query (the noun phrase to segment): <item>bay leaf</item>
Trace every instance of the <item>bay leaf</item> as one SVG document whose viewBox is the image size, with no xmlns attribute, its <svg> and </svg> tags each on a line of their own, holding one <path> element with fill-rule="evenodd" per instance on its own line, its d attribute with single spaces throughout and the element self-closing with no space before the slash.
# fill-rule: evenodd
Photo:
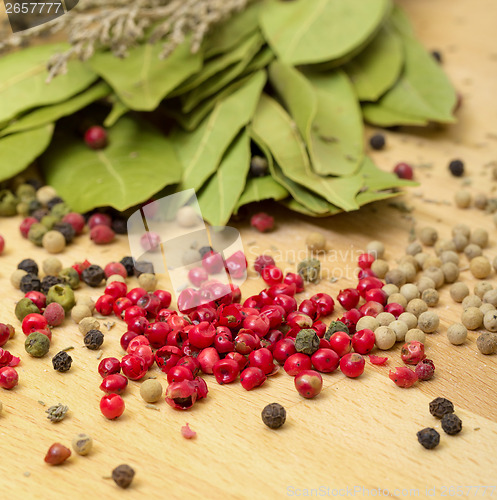
<svg viewBox="0 0 497 500">
<path fill-rule="evenodd" d="M 55 78 L 49 83 L 45 83 L 48 76 L 47 63 L 50 57 L 69 48 L 69 44 L 47 44 L 26 48 L 0 57 L 0 122 L 12 119 L 19 114 L 35 107 L 53 104 L 59 102 L 64 101 L 85 89 L 97 79 L 97 75 L 92 71 L 88 65 L 77 60 L 73 60 L 68 63 L 68 72 Z"/>
<path fill-rule="evenodd" d="M 342 210 L 330 204 L 329 207 L 331 208 L 327 211 L 322 213 L 316 213 L 311 210 L 306 206 L 300 203 L 295 199 L 291 198 L 287 198 L 279 202 L 291 210 L 308 216 L 315 217 L 327 217 L 342 212 Z"/>
<path fill-rule="evenodd" d="M 198 202 L 204 219 L 214 226 L 224 226 L 229 220 L 245 187 L 247 177 L 250 167 L 251 156 L 250 149 L 250 140 L 247 132 L 244 129 L 229 148 L 223 158 L 217 170 L 202 189 L 198 196 Z"/>
<path fill-rule="evenodd" d="M 374 202 L 388 199 L 400 196 L 404 194 L 402 191 L 395 192 L 389 191 L 371 191 L 370 190 L 359 193 L 356 198 L 357 203 L 361 206 Z"/>
<path fill-rule="evenodd" d="M 343 68 L 348 75 L 353 85 L 359 100 L 364 101 L 375 101 L 379 98 L 388 90 L 392 87 L 399 77 L 403 67 L 404 57 L 402 43 L 397 33 L 386 23 L 370 44 L 361 53 L 346 64 Z"/>
<path fill-rule="evenodd" d="M 391 7 L 391 0 L 313 0 L 310 4 L 309 0 L 294 0 L 290 2 L 283 2 L 276 0 L 269 0 L 262 5 L 260 16 L 261 27 L 269 44 L 281 61 L 291 65 L 311 64 L 324 62 L 342 58 L 369 39 L 375 34 Z"/>
<path fill-rule="evenodd" d="M 97 207 L 110 206 L 122 211 L 148 199 L 166 185 L 179 182 L 181 175 L 181 166 L 174 151 L 171 140 L 149 124 L 124 116 L 108 131 L 109 143 L 105 149 L 95 151 L 88 148 L 82 140 L 62 130 L 54 143 L 41 158 L 41 165 L 46 181 L 56 189 L 58 194 L 68 202 L 73 210 L 84 213 Z"/>
<path fill-rule="evenodd" d="M 418 186 L 417 182 L 411 180 L 401 179 L 393 172 L 387 172 L 377 167 L 370 157 L 366 156 L 358 173 L 364 177 L 364 186 L 373 191 L 383 190 L 393 188 L 405 186 Z"/>
<path fill-rule="evenodd" d="M 238 45 L 244 39 L 256 31 L 259 25 L 259 18 L 258 20 L 260 5 L 259 1 L 247 4 L 246 8 L 230 17 L 229 22 L 224 22 L 215 27 L 207 36 L 203 44 L 203 48 L 206 59 L 219 54 L 228 52 L 234 47 Z"/>
<path fill-rule="evenodd" d="M 264 46 L 254 57 L 245 69 L 241 76 L 249 75 L 259 70 L 267 67 L 275 58 L 275 54 L 268 46 Z"/>
<path fill-rule="evenodd" d="M 263 139 L 278 165 L 282 168 L 284 174 L 292 180 L 326 199 L 330 203 L 347 211 L 359 208 L 354 198 L 363 185 L 363 176 L 359 175 L 339 177 L 323 177 L 312 172 L 304 144 L 296 126 L 283 108 L 273 99 L 265 94 L 262 94 L 252 123 L 252 127 L 256 134 Z"/>
<path fill-rule="evenodd" d="M 285 176 L 282 169 L 275 163 L 271 153 L 264 142 L 251 128 L 250 133 L 252 139 L 257 145 L 268 161 L 269 170 L 272 177 L 288 191 L 291 195 L 299 204 L 304 206 L 310 213 L 318 214 L 319 213 L 327 213 L 329 210 L 330 204 L 325 200 L 310 191 L 304 187 Z"/>
<path fill-rule="evenodd" d="M 104 127 L 111 127 L 123 116 L 130 111 L 128 107 L 120 100 L 118 96 L 115 95 L 111 110 L 107 116 L 104 121 Z"/>
<path fill-rule="evenodd" d="M 204 183 L 216 170 L 225 152 L 239 132 L 252 118 L 261 92 L 266 80 L 266 75 L 264 71 L 260 71 L 252 76 L 241 88 L 217 103 L 211 112 L 194 132 L 176 130 L 171 137 L 179 158 L 183 166 L 182 189 L 192 188 L 198 190 Z"/>
<path fill-rule="evenodd" d="M 263 45 L 263 39 L 259 32 L 257 32 L 247 40 L 247 45 L 244 49 L 246 54 L 239 62 L 234 64 L 210 78 L 193 90 L 181 96 L 182 104 L 182 108 L 184 112 L 189 112 L 203 100 L 213 95 L 237 78 L 242 75 L 245 69 Z"/>
<path fill-rule="evenodd" d="M 60 118 L 71 114 L 108 95 L 112 89 L 104 82 L 99 82 L 81 93 L 62 102 L 34 109 L 21 117 L 12 121 L 7 127 L 0 131 L 0 137 L 12 133 L 39 127 L 48 123 L 52 123 Z"/>
<path fill-rule="evenodd" d="M 364 119 L 369 124 L 380 127 L 405 126 L 426 126 L 429 122 L 428 120 L 419 117 L 406 114 L 399 110 L 390 109 L 383 106 L 381 102 L 369 102 L 362 105 L 362 111 Z"/>
<path fill-rule="evenodd" d="M 397 30 L 407 36 L 414 36 L 414 30 L 410 21 L 406 13 L 398 4 L 394 4 L 389 17 L 389 22 L 394 25 Z"/>
<path fill-rule="evenodd" d="M 158 59 L 162 49 L 162 44 L 142 44 L 130 49 L 127 58 L 117 58 L 110 52 L 103 52 L 95 54 L 89 61 L 94 71 L 106 80 L 126 106 L 133 110 L 148 111 L 154 110 L 163 98 L 189 77 L 202 69 L 203 57 L 201 52 L 193 54 L 190 49 L 190 40 L 188 39 L 181 44 L 165 59 Z"/>
<path fill-rule="evenodd" d="M 240 207 L 249 203 L 261 201 L 269 199 L 273 199 L 277 201 L 284 199 L 289 195 L 288 191 L 270 176 L 263 176 L 265 177 L 248 178 L 245 188 L 237 203 L 234 213 L 237 213 Z"/>
<path fill-rule="evenodd" d="M 38 128 L 34 128 L 29 130 L 11 134 L 5 137 L 0 138 L 0 181 L 6 180 L 11 178 L 19 173 L 29 166 L 48 146 L 51 140 L 54 128 L 53 124 L 46 124 Z"/>
</svg>

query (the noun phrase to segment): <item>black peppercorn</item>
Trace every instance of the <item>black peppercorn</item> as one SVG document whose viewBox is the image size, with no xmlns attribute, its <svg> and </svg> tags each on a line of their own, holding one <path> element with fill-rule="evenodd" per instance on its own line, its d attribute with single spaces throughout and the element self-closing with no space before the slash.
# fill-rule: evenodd
<svg viewBox="0 0 497 500">
<path fill-rule="evenodd" d="M 457 159 L 456 160 L 452 160 L 449 164 L 449 169 L 452 175 L 456 177 L 460 177 L 464 175 L 464 164 L 461 160 Z"/>
<path fill-rule="evenodd" d="M 33 274 L 29 273 L 22 277 L 20 284 L 20 290 L 25 293 L 32 291 L 41 291 L 41 282 L 39 278 Z"/>
<path fill-rule="evenodd" d="M 268 175 L 268 163 L 267 159 L 263 157 L 258 155 L 254 155 L 251 160 L 250 165 L 250 174 L 254 177 L 262 177 Z"/>
<path fill-rule="evenodd" d="M 97 265 L 90 265 L 87 269 L 83 270 L 81 277 L 86 284 L 92 287 L 98 287 L 105 278 L 105 274 L 103 269 Z"/>
<path fill-rule="evenodd" d="M 427 449 L 433 449 L 439 444 L 440 440 L 440 435 L 435 429 L 431 428 L 425 428 L 418 432 L 417 433 L 417 437 L 420 444 Z"/>
<path fill-rule="evenodd" d="M 155 273 L 153 264 L 151 262 L 145 261 L 139 261 L 141 262 L 136 262 L 134 268 L 134 274 L 137 278 L 138 277 L 142 274 L 146 273 L 149 274 L 153 274 Z"/>
<path fill-rule="evenodd" d="M 285 423 L 286 417 L 286 411 L 284 407 L 278 403 L 271 403 L 263 409 L 261 414 L 264 424 L 272 429 L 276 429 L 281 427 Z"/>
<path fill-rule="evenodd" d="M 454 412 L 454 406 L 452 402 L 445 398 L 438 397 L 432 401 L 429 405 L 429 410 L 432 415 L 438 418 L 442 418 L 446 414 Z"/>
<path fill-rule="evenodd" d="M 115 233 L 118 234 L 127 234 L 127 219 L 122 217 L 114 217 L 112 221 L 111 226 Z"/>
<path fill-rule="evenodd" d="M 39 269 L 37 263 L 32 259 L 24 259 L 18 264 L 17 268 L 26 271 L 26 272 L 31 274 L 38 275 L 39 273 Z"/>
<path fill-rule="evenodd" d="M 58 284 L 63 284 L 64 280 L 63 279 L 56 276 L 48 275 L 42 279 L 41 284 L 41 292 L 45 294 L 46 295 L 51 287 Z"/>
<path fill-rule="evenodd" d="M 122 258 L 120 262 L 125 268 L 127 272 L 128 277 L 130 277 L 134 275 L 134 260 L 131 256 L 127 256 Z"/>
<path fill-rule="evenodd" d="M 214 251 L 212 247 L 210 246 L 204 246 L 200 248 L 199 251 L 200 256 L 203 258 L 205 254 L 209 252 Z"/>
<path fill-rule="evenodd" d="M 34 178 L 30 178 L 26 180 L 26 184 L 28 184 L 32 186 L 35 190 L 37 190 L 42 187 L 43 184 L 42 183 L 39 179 Z"/>
<path fill-rule="evenodd" d="M 49 210 L 50 210 L 56 205 L 60 203 L 63 203 L 64 201 L 63 199 L 57 196 L 54 197 L 48 201 L 46 205 Z"/>
<path fill-rule="evenodd" d="M 462 421 L 458 416 L 453 413 L 446 413 L 442 418 L 441 422 L 442 428 L 447 434 L 452 435 L 458 434 L 462 429 Z"/>
<path fill-rule="evenodd" d="M 54 370 L 61 372 L 67 372 L 71 367 L 72 362 L 72 358 L 66 351 L 61 351 L 52 358 L 52 362 Z"/>
<path fill-rule="evenodd" d="M 36 210 L 30 215 L 40 221 L 47 215 L 49 215 L 49 211 L 47 209 L 41 208 Z"/>
<path fill-rule="evenodd" d="M 431 53 L 432 57 L 439 63 L 442 63 L 443 61 L 442 55 L 440 51 L 438 50 L 433 50 Z"/>
<path fill-rule="evenodd" d="M 92 329 L 87 332 L 84 338 L 85 345 L 88 349 L 95 350 L 99 349 L 103 343 L 104 339 L 104 335 L 101 331 L 96 329 Z"/>
<path fill-rule="evenodd" d="M 339 331 L 344 332 L 350 335 L 349 329 L 348 328 L 343 322 L 339 321 L 332 321 L 329 326 L 326 332 L 325 333 L 324 338 L 327 340 L 331 339 L 330 338 L 334 333 Z"/>
<path fill-rule="evenodd" d="M 122 464 L 115 468 L 112 472 L 112 477 L 117 486 L 124 488 L 128 488 L 132 482 L 135 474 L 135 472 L 130 466 L 126 464 Z"/>
<path fill-rule="evenodd" d="M 385 144 L 385 138 L 383 134 L 374 134 L 370 139 L 370 146 L 375 150 L 381 150 L 384 148 Z"/>
<path fill-rule="evenodd" d="M 71 224 L 66 222 L 57 222 L 53 227 L 52 229 L 57 231 L 59 232 L 64 236 L 66 244 L 71 243 L 75 236 L 75 230 Z"/>
<path fill-rule="evenodd" d="M 31 200 L 28 204 L 28 213 L 32 216 L 37 211 L 42 208 L 42 206 L 40 202 L 38 200 L 34 199 L 35 200 Z"/>
</svg>

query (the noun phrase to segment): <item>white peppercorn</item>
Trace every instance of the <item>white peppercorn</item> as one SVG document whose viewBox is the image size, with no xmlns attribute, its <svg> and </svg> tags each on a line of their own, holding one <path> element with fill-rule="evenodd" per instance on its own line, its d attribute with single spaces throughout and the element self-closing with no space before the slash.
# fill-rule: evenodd
<svg viewBox="0 0 497 500">
<path fill-rule="evenodd" d="M 367 244 L 366 249 L 367 253 L 374 255 L 377 259 L 383 259 L 385 252 L 385 247 L 383 243 L 375 240 L 376 241 L 372 241 Z"/>
<path fill-rule="evenodd" d="M 396 341 L 396 334 L 392 329 L 387 326 L 381 326 L 374 331 L 375 335 L 375 343 L 378 348 L 382 350 L 387 350 L 393 347 Z"/>
<path fill-rule="evenodd" d="M 408 255 L 403 255 L 398 261 L 399 267 L 404 264 L 407 263 L 412 265 L 416 270 L 420 269 L 419 263 L 417 261 L 415 257 L 416 256 Z"/>
<path fill-rule="evenodd" d="M 460 233 L 457 233 L 453 238 L 454 245 L 457 252 L 462 252 L 466 247 L 469 243 L 469 238 L 464 235 Z"/>
<path fill-rule="evenodd" d="M 483 303 L 479 308 L 485 316 L 486 313 L 490 311 L 497 311 L 493 305 L 488 303 Z"/>
<path fill-rule="evenodd" d="M 93 444 L 93 438 L 89 435 L 84 433 L 80 433 L 73 438 L 72 442 L 72 446 L 74 450 L 78 455 L 85 456 L 89 454 L 92 448 Z"/>
<path fill-rule="evenodd" d="M 42 267 L 43 271 L 46 275 L 56 276 L 62 270 L 63 266 L 62 262 L 57 257 L 53 256 L 46 258 L 42 263 Z"/>
<path fill-rule="evenodd" d="M 483 252 L 482 251 L 481 247 L 475 244 L 470 243 L 464 250 L 464 253 L 468 259 L 468 260 L 472 260 L 474 258 L 481 256 Z"/>
<path fill-rule="evenodd" d="M 405 342 L 409 342 L 416 341 L 425 344 L 426 340 L 426 334 L 421 330 L 417 328 L 414 328 L 407 331 L 405 338 Z"/>
<path fill-rule="evenodd" d="M 461 303 L 464 299 L 464 298 L 468 296 L 470 292 L 468 287 L 465 283 L 461 282 L 456 282 L 451 286 L 450 291 L 451 298 L 456 302 Z"/>
<path fill-rule="evenodd" d="M 414 256 L 422 252 L 422 246 L 420 242 L 416 241 L 414 241 L 407 246 L 406 250 L 406 254 Z"/>
<path fill-rule="evenodd" d="M 422 313 L 427 311 L 428 307 L 426 303 L 421 299 L 413 299 L 408 303 L 406 307 L 406 311 L 411 313 L 415 315 L 418 319 L 419 322 L 419 317 Z"/>
<path fill-rule="evenodd" d="M 462 209 L 467 208 L 470 206 L 472 197 L 470 192 L 466 190 L 460 190 L 455 193 L 454 200 L 457 207 Z"/>
<path fill-rule="evenodd" d="M 163 390 L 161 383 L 156 379 L 148 379 L 143 382 L 140 387 L 140 394 L 143 399 L 148 403 L 153 403 L 157 401 L 161 398 Z"/>
<path fill-rule="evenodd" d="M 464 298 L 464 299 L 462 303 L 463 309 L 466 309 L 470 307 L 478 307 L 478 308 L 482 305 L 482 301 L 477 295 L 473 295 L 471 294 Z"/>
<path fill-rule="evenodd" d="M 409 330 L 417 327 L 418 319 L 414 314 L 408 312 L 404 312 L 399 316 L 398 320 L 404 322 L 407 326 Z"/>
<path fill-rule="evenodd" d="M 411 283 L 415 280 L 417 272 L 416 266 L 408 262 L 404 262 L 398 266 L 398 269 L 402 271 L 404 273 L 405 277 L 407 283 Z"/>
<path fill-rule="evenodd" d="M 432 227 L 423 227 L 419 232 L 418 236 L 422 244 L 426 246 L 434 246 L 438 238 L 438 234 L 436 230 Z"/>
<path fill-rule="evenodd" d="M 482 313 L 479 308 L 475 307 L 469 307 L 468 309 L 464 310 L 461 316 L 461 321 L 464 326 L 469 330 L 475 330 L 481 327 L 483 323 L 483 319 L 484 317 Z"/>
<path fill-rule="evenodd" d="M 486 194 L 484 193 L 476 193 L 474 200 L 474 206 L 480 210 L 485 210 L 486 207 L 488 202 L 488 198 Z"/>
<path fill-rule="evenodd" d="M 493 259 L 492 264 L 492 266 L 495 271 L 497 271 L 497 256 Z"/>
<path fill-rule="evenodd" d="M 437 289 L 444 285 L 445 279 L 444 274 L 441 268 L 432 266 L 425 270 L 424 271 L 422 275 L 430 278 L 434 281 L 436 290 Z"/>
<path fill-rule="evenodd" d="M 447 337 L 450 343 L 454 345 L 461 345 L 466 341 L 468 334 L 467 328 L 461 324 L 457 323 L 450 326 L 447 331 Z"/>
<path fill-rule="evenodd" d="M 394 321 L 388 325 L 391 330 L 395 333 L 397 342 L 401 342 L 405 340 L 405 337 L 409 328 L 408 329 L 408 325 L 404 322 L 400 320 L 395 320 L 397 321 Z"/>
<path fill-rule="evenodd" d="M 415 255 L 414 257 L 417 263 L 419 268 L 423 268 L 425 261 L 431 256 L 427 253 L 423 252 Z"/>
<path fill-rule="evenodd" d="M 326 240 L 325 236 L 321 233 L 317 232 L 313 232 L 308 234 L 306 238 L 306 245 L 308 249 L 312 252 L 323 252 L 326 248 Z"/>
<path fill-rule="evenodd" d="M 490 290 L 485 293 L 482 299 L 484 303 L 489 303 L 493 305 L 493 306 L 497 308 L 497 289 L 495 290 Z"/>
<path fill-rule="evenodd" d="M 477 339 L 476 343 L 478 348 L 482 354 L 488 355 L 493 354 L 497 352 L 497 334 L 490 332 L 485 332 L 480 335 Z"/>
<path fill-rule="evenodd" d="M 394 315 L 388 312 L 383 312 L 378 314 L 376 318 L 379 324 L 379 326 L 388 326 L 396 319 Z"/>
<path fill-rule="evenodd" d="M 480 248 L 484 248 L 487 246 L 489 237 L 488 232 L 484 229 L 480 228 L 476 228 L 471 232 L 470 239 L 470 243 L 478 245 Z"/>
<path fill-rule="evenodd" d="M 420 297 L 420 293 L 418 287 L 411 283 L 410 283 L 403 285 L 400 289 L 400 293 L 405 297 L 408 302 L 413 299 L 418 298 Z"/>
<path fill-rule="evenodd" d="M 47 205 L 50 200 L 57 196 L 57 192 L 56 191 L 52 186 L 46 185 L 39 188 L 36 192 L 36 199 L 43 205 Z"/>
<path fill-rule="evenodd" d="M 10 281 L 11 283 L 14 288 L 19 289 L 20 289 L 20 286 L 22 278 L 28 274 L 25 270 L 21 269 L 17 269 L 11 274 Z"/>
<path fill-rule="evenodd" d="M 435 248 L 435 252 L 439 257 L 443 252 L 448 251 L 455 251 L 455 245 L 452 239 L 443 239 L 445 240 L 440 240 L 436 243 Z"/>
<path fill-rule="evenodd" d="M 92 312 L 94 311 L 95 307 L 95 302 L 90 296 L 79 295 L 75 305 L 83 305 L 87 306 L 90 310 Z"/>
<path fill-rule="evenodd" d="M 437 290 L 433 288 L 429 289 L 427 289 L 423 291 L 421 298 L 429 307 L 434 307 L 438 304 L 439 300 L 439 294 Z"/>
<path fill-rule="evenodd" d="M 371 270 L 373 271 L 378 278 L 383 279 L 388 271 L 389 271 L 389 265 L 386 261 L 381 259 L 378 259 L 373 262 L 371 266 Z"/>
<path fill-rule="evenodd" d="M 435 289 L 435 282 L 430 278 L 426 276 L 421 276 L 417 284 L 418 289 L 422 294 L 425 290 L 430 289 Z"/>
<path fill-rule="evenodd" d="M 81 320 L 78 325 L 79 330 L 82 335 L 86 335 L 90 330 L 99 330 L 100 326 L 100 325 L 99 321 L 92 317 L 86 317 Z"/>
<path fill-rule="evenodd" d="M 396 268 L 398 269 L 392 269 L 387 272 L 385 276 L 385 280 L 387 284 L 394 284 L 399 287 L 405 284 L 407 280 L 406 281 L 406 277 L 405 272 L 400 269 Z"/>
<path fill-rule="evenodd" d="M 432 333 L 436 331 L 439 326 L 440 322 L 439 317 L 434 311 L 426 311 L 421 314 L 418 318 L 418 328 L 422 330 L 425 333 Z"/>
<path fill-rule="evenodd" d="M 194 208 L 190 206 L 184 206 L 179 208 L 176 214 L 176 220 L 179 226 L 184 228 L 188 228 L 192 227 L 196 225 L 200 222 L 200 218 L 198 214 Z"/>
<path fill-rule="evenodd" d="M 92 312 L 88 306 L 84 305 L 75 305 L 71 310 L 71 318 L 72 318 L 74 322 L 79 324 L 83 318 L 91 317 L 92 316 Z"/>
<path fill-rule="evenodd" d="M 151 292 L 155 291 L 157 284 L 157 278 L 155 274 L 149 273 L 142 273 L 138 278 L 138 280 L 139 286 L 146 290 L 147 292 Z"/>
<path fill-rule="evenodd" d="M 445 251 L 441 253 L 440 258 L 443 264 L 450 262 L 451 262 L 457 265 L 459 264 L 459 258 L 458 254 L 454 251 Z"/>
<path fill-rule="evenodd" d="M 484 279 L 488 277 L 491 273 L 492 267 L 488 259 L 484 256 L 480 256 L 472 259 L 470 263 L 470 270 L 474 277 L 478 279 Z"/>
<path fill-rule="evenodd" d="M 384 290 L 388 297 L 389 296 L 396 293 L 399 293 L 399 287 L 393 284 L 387 284 L 382 287 L 383 292 Z"/>
<path fill-rule="evenodd" d="M 356 326 L 356 330 L 359 331 L 364 329 L 368 329 L 373 331 L 374 332 L 380 325 L 379 321 L 375 318 L 371 316 L 363 316 L 358 321 Z"/>
<path fill-rule="evenodd" d="M 408 302 L 407 300 L 402 294 L 398 293 L 394 293 L 388 297 L 387 302 L 388 304 L 393 303 L 399 304 L 403 307 L 405 308 L 406 307 Z"/>
<path fill-rule="evenodd" d="M 483 324 L 486 330 L 490 332 L 497 332 L 497 310 L 492 310 L 494 311 L 488 311 L 484 316 L 483 320 Z"/>
<path fill-rule="evenodd" d="M 447 262 L 442 265 L 441 269 L 443 273 L 444 277 L 444 282 L 448 284 L 450 284 L 456 282 L 459 277 L 460 272 L 459 269 L 458 265 L 452 262 Z"/>
<path fill-rule="evenodd" d="M 459 223 L 452 227 L 452 235 L 455 236 L 458 234 L 461 234 L 467 238 L 469 238 L 471 233 L 471 229 L 468 225 L 461 223 Z"/>
<path fill-rule="evenodd" d="M 488 291 L 492 290 L 493 288 L 492 284 L 490 282 L 486 281 L 481 281 L 476 284 L 474 288 L 474 294 L 483 299 L 484 294 Z"/>
<path fill-rule="evenodd" d="M 61 232 L 54 230 L 50 230 L 43 235 L 42 241 L 42 245 L 44 249 L 51 253 L 55 254 L 60 253 L 65 249 L 66 243 L 65 238 Z"/>
</svg>

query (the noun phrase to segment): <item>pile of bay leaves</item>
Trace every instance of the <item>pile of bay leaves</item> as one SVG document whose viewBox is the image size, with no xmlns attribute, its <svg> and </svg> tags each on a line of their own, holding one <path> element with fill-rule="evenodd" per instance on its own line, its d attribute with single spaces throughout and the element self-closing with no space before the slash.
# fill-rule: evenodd
<svg viewBox="0 0 497 500">
<path fill-rule="evenodd" d="M 45 63 L 53 53 L 68 48 L 63 44 L 34 46 L 0 58 L 0 179 L 8 179 L 36 160 L 48 182 L 76 210 L 84 212 L 104 205 L 124 210 L 159 195 L 195 188 L 205 220 L 221 226 L 243 205 L 265 199 L 274 199 L 296 211 L 317 217 L 358 209 L 361 205 L 396 195 L 396 188 L 409 183 L 381 170 L 365 155 L 363 127 L 364 121 L 377 126 L 418 125 L 452 122 L 457 95 L 439 65 L 415 38 L 405 14 L 389 0 L 261 0 L 252 4 L 207 36 L 199 53 L 192 53 L 187 39 L 165 61 L 157 58 L 162 47 L 145 43 L 132 48 L 125 59 L 116 58 L 109 52 L 99 52 L 86 62 L 70 61 L 67 73 L 47 84 Z M 109 146 L 97 152 L 87 148 L 70 117 L 90 122 L 96 104 L 106 110 L 102 122 L 108 128 Z M 251 177 L 250 164 L 254 151 L 267 157 L 269 168 L 267 176 Z"/>
</svg>

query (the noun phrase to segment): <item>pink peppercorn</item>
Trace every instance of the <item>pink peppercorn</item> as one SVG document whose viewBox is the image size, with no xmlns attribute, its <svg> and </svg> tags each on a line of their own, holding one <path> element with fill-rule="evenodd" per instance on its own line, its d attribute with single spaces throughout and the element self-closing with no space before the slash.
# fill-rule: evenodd
<svg viewBox="0 0 497 500">
<path fill-rule="evenodd" d="M 351 340 L 348 334 L 344 332 L 338 331 L 331 335 L 331 336 L 328 340 L 332 350 L 334 350 L 338 355 L 340 357 L 344 356 L 352 350 L 352 345 Z"/>
<path fill-rule="evenodd" d="M 281 283 L 283 280 L 283 273 L 281 269 L 276 266 L 272 265 L 268 265 L 263 268 L 261 272 L 261 276 L 266 283 L 271 286 Z"/>
<path fill-rule="evenodd" d="M 397 303 L 390 303 L 385 306 L 384 310 L 394 315 L 394 316 L 397 320 L 398 318 L 405 310 L 403 306 Z"/>
<path fill-rule="evenodd" d="M 362 270 L 371 268 L 372 265 L 375 260 L 375 259 L 374 255 L 367 253 L 363 253 L 365 254 L 361 254 L 358 258 L 358 264 L 359 268 L 364 269 Z"/>
<path fill-rule="evenodd" d="M 358 304 L 361 297 L 358 290 L 353 288 L 349 288 L 340 291 L 337 299 L 344 309 L 348 311 L 356 307 Z"/>
<path fill-rule="evenodd" d="M 416 341 L 412 341 L 404 344 L 401 349 L 401 359 L 407 364 L 416 365 L 426 357 L 424 350 L 424 344 L 420 342 Z"/>
<path fill-rule="evenodd" d="M 98 367 L 98 371 L 100 375 L 104 378 L 108 376 L 113 374 L 120 373 L 121 369 L 120 362 L 117 358 L 113 357 L 109 357 L 101 360 Z"/>
<path fill-rule="evenodd" d="M 44 311 L 43 315 L 49 325 L 53 327 L 58 326 L 62 324 L 65 318 L 65 312 L 63 308 L 59 303 L 53 302 L 48 305 Z"/>
<path fill-rule="evenodd" d="M 261 369 L 257 367 L 248 367 L 241 373 L 240 378 L 240 382 L 243 388 L 248 391 L 260 386 L 264 383 L 267 377 Z"/>
<path fill-rule="evenodd" d="M 216 363 L 220 358 L 219 354 L 214 347 L 209 347 L 204 349 L 203 349 L 197 357 L 198 362 L 199 361 L 202 372 L 208 374 L 213 374 L 213 368 Z"/>
<path fill-rule="evenodd" d="M 72 226 L 74 230 L 77 235 L 81 234 L 84 228 L 85 224 L 85 218 L 81 214 L 74 212 L 70 212 L 63 217 L 62 221 L 68 223 Z"/>
<path fill-rule="evenodd" d="M 408 388 L 414 385 L 418 378 L 417 374 L 411 369 L 407 367 L 397 367 L 393 370 L 389 370 L 389 378 L 398 386 L 404 388 Z"/>
<path fill-rule="evenodd" d="M 254 269 L 259 275 L 262 271 L 262 269 L 268 265 L 275 265 L 275 262 L 272 256 L 266 255 L 262 255 L 258 256 L 255 260 L 254 265 Z"/>
<path fill-rule="evenodd" d="M 302 353 L 296 353 L 289 356 L 284 363 L 284 369 L 287 374 L 291 376 L 295 376 L 299 374 L 302 370 L 311 370 L 312 366 L 311 358 L 307 355 Z"/>
<path fill-rule="evenodd" d="M 324 373 L 331 373 L 337 369 L 339 365 L 340 359 L 337 353 L 331 349 L 327 348 L 320 348 L 312 354 L 311 358 L 312 366 L 318 371 Z"/>
<path fill-rule="evenodd" d="M 297 293 L 304 291 L 304 282 L 303 278 L 300 274 L 296 273 L 292 273 L 290 272 L 286 274 L 282 283 L 290 285 L 295 284 Z M 274 266 L 274 262 L 273 260 L 273 264 Z"/>
<path fill-rule="evenodd" d="M 105 266 L 104 271 L 106 278 L 108 278 L 113 275 L 117 275 L 122 276 L 125 280 L 127 277 L 127 273 L 126 269 L 122 263 L 118 262 L 112 262 L 110 263 L 109 263 Z"/>
<path fill-rule="evenodd" d="M 356 378 L 360 376 L 364 372 L 365 362 L 364 357 L 357 353 L 349 353 L 340 358 L 340 368 L 343 374 L 350 378 Z"/>
<path fill-rule="evenodd" d="M 121 369 L 123 374 L 127 377 L 132 380 L 139 380 L 144 377 L 148 370 L 148 368 L 144 359 L 138 356 L 131 354 L 127 354 L 121 361 Z"/>
<path fill-rule="evenodd" d="M 186 410 L 192 407 L 198 396 L 198 392 L 196 384 L 192 381 L 184 380 L 183 381 L 171 383 L 166 390 L 165 401 L 172 407 L 179 410 Z"/>
<path fill-rule="evenodd" d="M 95 244 L 100 245 L 104 245 L 112 242 L 115 238 L 115 234 L 113 230 L 109 227 L 105 225 L 99 225 L 92 228 L 90 232 L 90 238 Z"/>
<path fill-rule="evenodd" d="M 352 338 L 352 346 L 355 351 L 360 354 L 367 354 L 373 350 L 375 343 L 375 335 L 373 331 L 368 329 L 364 329 L 355 333 Z"/>
<path fill-rule="evenodd" d="M 322 377 L 317 371 L 311 370 L 303 370 L 295 377 L 294 382 L 296 388 L 300 395 L 307 399 L 312 398 L 316 396 L 320 393 L 322 389 L 323 381 Z"/>
<path fill-rule="evenodd" d="M 21 223 L 19 228 L 22 236 L 25 238 L 28 238 L 29 229 L 30 229 L 32 225 L 39 222 L 36 218 L 32 217 L 26 217 Z"/>
<path fill-rule="evenodd" d="M 26 315 L 22 322 L 22 330 L 25 335 L 29 335 L 30 333 L 44 329 L 48 326 L 48 322 L 46 318 L 42 315 L 38 313 L 33 313 Z"/>
<path fill-rule="evenodd" d="M 435 366 L 433 361 L 429 359 L 424 359 L 417 364 L 415 368 L 415 372 L 418 377 L 418 380 L 425 381 L 430 379 L 434 376 Z"/>
<path fill-rule="evenodd" d="M 90 229 L 92 229 L 97 226 L 103 225 L 106 226 L 111 227 L 112 222 L 112 218 L 107 214 L 97 212 L 91 215 L 88 220 L 88 225 Z"/>
<path fill-rule="evenodd" d="M 84 140 L 87 146 L 93 150 L 97 150 L 102 149 L 106 147 L 108 143 L 108 138 L 106 130 L 103 127 L 95 125 L 87 129 L 84 135 Z"/>
<path fill-rule="evenodd" d="M 271 231 L 274 227 L 274 218 L 266 213 L 262 212 L 253 215 L 250 222 L 251 226 L 260 232 L 266 232 Z"/>
<path fill-rule="evenodd" d="M 160 235 L 154 232 L 145 232 L 140 239 L 140 244 L 142 248 L 146 251 L 158 251 L 161 240 Z"/>
<path fill-rule="evenodd" d="M 263 372 L 267 375 L 273 372 L 274 368 L 273 354 L 271 352 L 268 348 L 261 348 L 251 352 L 249 355 L 249 365 L 261 368 Z"/>
<path fill-rule="evenodd" d="M 111 393 L 113 394 L 107 394 L 102 397 L 100 403 L 100 408 L 101 412 L 106 418 L 111 420 L 116 419 L 122 415 L 125 408 L 125 404 L 121 396 L 117 394 Z"/>
<path fill-rule="evenodd" d="M 406 163 L 401 162 L 397 164 L 394 168 L 394 173 L 401 179 L 413 180 L 414 175 L 413 167 Z"/>
<path fill-rule="evenodd" d="M 12 367 L 7 366 L 0 369 L 0 387 L 7 389 L 11 389 L 18 384 L 18 374 L 16 370 Z"/>
<path fill-rule="evenodd" d="M 29 298 L 38 308 L 38 309 L 43 310 L 46 306 L 46 296 L 42 292 L 34 291 L 30 291 L 25 294 L 25 298 Z"/>
<path fill-rule="evenodd" d="M 170 369 L 167 375 L 167 380 L 170 385 L 175 382 L 179 382 L 185 380 L 189 380 L 191 381 L 195 378 L 190 368 L 184 365 L 176 365 Z"/>
<path fill-rule="evenodd" d="M 213 367 L 213 373 L 216 379 L 219 384 L 227 384 L 235 381 L 240 371 L 239 365 L 235 360 L 226 358 L 216 362 Z"/>
<path fill-rule="evenodd" d="M 103 391 L 107 393 L 112 393 L 121 394 L 126 388 L 128 384 L 128 379 L 124 376 L 119 373 L 114 373 L 116 374 L 107 375 L 102 381 L 100 388 Z"/>
</svg>

